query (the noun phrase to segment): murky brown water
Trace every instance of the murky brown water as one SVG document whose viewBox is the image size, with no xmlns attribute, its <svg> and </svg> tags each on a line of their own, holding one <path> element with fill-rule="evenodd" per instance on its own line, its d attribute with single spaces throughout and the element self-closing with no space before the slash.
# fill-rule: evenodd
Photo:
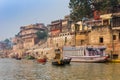
<svg viewBox="0 0 120 80">
<path fill-rule="evenodd" d="M 89 63 L 78 63 L 72 62 L 71 65 L 63 66 L 65 67 L 55 66 L 51 65 L 50 61 L 43 65 L 44 64 L 39 64 L 35 61 L 31 60 L 23 60 L 7 59 L 0 59 L 0 80 L 119 80 L 120 78 L 120 63 Z"/>
</svg>

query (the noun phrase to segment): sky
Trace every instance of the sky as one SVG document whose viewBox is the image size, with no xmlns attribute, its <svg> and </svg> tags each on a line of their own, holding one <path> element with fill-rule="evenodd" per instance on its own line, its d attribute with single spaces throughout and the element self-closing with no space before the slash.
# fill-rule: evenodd
<svg viewBox="0 0 120 80">
<path fill-rule="evenodd" d="M 55 20 L 62 19 L 63 19 L 65 15 L 69 15 L 70 11 L 69 6 L 68 8 L 69 4 L 69 0 L 0 0 L 0 41 L 5 39 L 8 38 L 13 37 L 20 31 L 20 27 L 22 26 L 26 26 L 31 24 L 40 23 L 44 23 L 46 25 L 52 23 L 50 22 Z"/>
</svg>

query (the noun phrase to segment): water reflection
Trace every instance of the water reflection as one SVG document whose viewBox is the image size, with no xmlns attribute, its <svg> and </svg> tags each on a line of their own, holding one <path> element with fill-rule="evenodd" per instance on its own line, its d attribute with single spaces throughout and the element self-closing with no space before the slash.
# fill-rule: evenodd
<svg viewBox="0 0 120 80">
<path fill-rule="evenodd" d="M 118 63 L 87 63 L 76 63 L 72 62 L 71 65 L 64 66 L 62 67 L 58 66 L 54 66 L 49 62 L 43 65 L 44 64 L 40 64 L 35 61 L 31 60 L 22 60 L 6 59 L 0 59 L 0 80 L 118 80 L 120 77 L 120 64 Z"/>
</svg>

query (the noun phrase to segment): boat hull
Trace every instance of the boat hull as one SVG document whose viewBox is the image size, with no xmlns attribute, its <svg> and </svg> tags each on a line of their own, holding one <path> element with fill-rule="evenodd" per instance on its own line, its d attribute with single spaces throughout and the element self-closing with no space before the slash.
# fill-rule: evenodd
<svg viewBox="0 0 120 80">
<path fill-rule="evenodd" d="M 63 59 L 64 64 L 70 64 L 72 58 L 68 59 Z"/>
<path fill-rule="evenodd" d="M 77 56 L 79 57 L 70 57 L 73 59 L 70 61 L 74 62 L 78 62 L 91 63 L 103 63 L 108 61 L 107 56 L 97 57 L 91 56 L 93 57 L 81 57 Z"/>
<path fill-rule="evenodd" d="M 37 59 L 37 62 L 42 63 L 46 62 L 48 60 L 44 59 Z"/>
<path fill-rule="evenodd" d="M 63 65 L 70 64 L 71 60 L 71 57 L 70 59 L 66 59 L 55 61 L 52 62 L 52 65 L 58 65 L 56 66 L 61 65 L 59 66 Z"/>
<path fill-rule="evenodd" d="M 96 63 L 107 62 L 108 61 L 108 57 L 105 52 L 106 47 L 104 46 L 95 47 L 91 46 L 64 46 L 63 49 L 63 59 L 68 58 L 72 58 L 71 62 L 72 61 L 79 62 L 88 62 L 92 63 L 92 62 Z"/>
<path fill-rule="evenodd" d="M 21 58 L 14 58 L 17 60 L 21 60 Z"/>
<path fill-rule="evenodd" d="M 57 61 L 55 61 L 51 63 L 53 64 L 51 65 L 61 66 L 66 65 L 64 63 L 60 61 L 61 62 Z"/>
<path fill-rule="evenodd" d="M 35 57 L 31 56 L 26 56 L 26 59 L 31 60 L 35 59 Z"/>
</svg>

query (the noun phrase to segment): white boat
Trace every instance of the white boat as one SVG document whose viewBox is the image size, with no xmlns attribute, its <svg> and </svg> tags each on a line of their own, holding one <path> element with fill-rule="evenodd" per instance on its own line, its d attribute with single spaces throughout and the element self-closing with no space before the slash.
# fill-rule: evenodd
<svg viewBox="0 0 120 80">
<path fill-rule="evenodd" d="M 107 49 L 103 46 L 99 47 L 92 47 L 88 46 L 90 47 L 86 46 L 64 46 L 63 49 L 63 59 L 69 58 L 73 58 L 72 59 L 71 61 L 84 62 L 106 62 L 108 57 L 105 53 L 105 49 Z"/>
</svg>

